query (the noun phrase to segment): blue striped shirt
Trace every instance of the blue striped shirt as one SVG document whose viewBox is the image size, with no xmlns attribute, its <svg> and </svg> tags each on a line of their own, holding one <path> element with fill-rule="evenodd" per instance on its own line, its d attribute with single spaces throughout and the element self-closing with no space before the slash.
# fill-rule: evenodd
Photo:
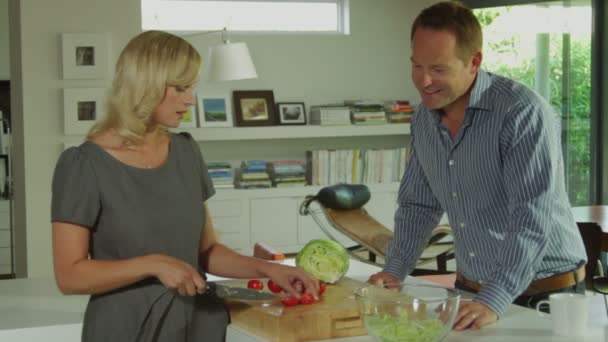
<svg viewBox="0 0 608 342">
<path fill-rule="evenodd" d="M 419 106 L 411 125 L 411 157 L 399 189 L 394 239 L 389 245 L 384 271 L 402 278 L 414 269 L 416 261 L 443 213 L 447 213 L 454 234 L 456 269 L 468 279 L 479 282 L 482 286 L 475 299 L 491 308 L 498 316 L 502 315 L 517 296 L 523 293 L 531 281 L 572 270 L 586 260 L 586 252 L 571 211 L 565 187 L 559 116 L 544 99 L 528 88 L 514 81 L 479 70 L 462 125 L 454 140 L 442 124 L 439 112 Z"/>
</svg>

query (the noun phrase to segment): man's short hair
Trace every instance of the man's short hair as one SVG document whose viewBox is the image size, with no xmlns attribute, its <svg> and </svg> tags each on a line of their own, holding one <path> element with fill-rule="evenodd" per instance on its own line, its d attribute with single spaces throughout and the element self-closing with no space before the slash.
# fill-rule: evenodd
<svg viewBox="0 0 608 342">
<path fill-rule="evenodd" d="M 415 33 L 418 28 L 422 28 L 448 31 L 454 34 L 456 38 L 456 45 L 458 49 L 458 54 L 461 59 L 467 59 L 477 52 L 481 51 L 483 42 L 481 25 L 472 11 L 456 1 L 444 1 L 431 6 L 423 10 L 417 17 L 412 25 L 411 32 L 412 41 Z"/>
</svg>

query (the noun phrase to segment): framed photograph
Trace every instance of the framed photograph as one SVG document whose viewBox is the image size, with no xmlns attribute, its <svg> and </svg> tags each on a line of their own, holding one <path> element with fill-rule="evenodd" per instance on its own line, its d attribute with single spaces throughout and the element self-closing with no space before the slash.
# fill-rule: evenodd
<svg viewBox="0 0 608 342">
<path fill-rule="evenodd" d="M 279 120 L 280 125 L 306 125 L 306 115 L 305 106 L 303 102 L 295 103 L 277 103 L 277 109 Z"/>
<path fill-rule="evenodd" d="M 198 112 L 200 127 L 233 127 L 232 109 L 230 101 L 228 96 L 198 95 L 198 102 L 199 110 Z"/>
<path fill-rule="evenodd" d="M 237 126 L 271 126 L 277 124 L 274 107 L 275 109 L 273 91 L 269 90 L 261 90 L 259 91 L 234 91 L 233 96 L 236 120 Z"/>
<path fill-rule="evenodd" d="M 197 123 L 195 106 L 191 106 L 188 110 L 184 115 L 180 121 L 179 128 L 194 128 L 198 127 Z"/>
<path fill-rule="evenodd" d="M 93 125 L 101 116 L 105 114 L 105 104 L 106 88 L 73 88 L 71 89 L 64 89 L 64 134 L 69 135 L 85 135 Z"/>
<path fill-rule="evenodd" d="M 109 44 L 107 35 L 102 33 L 94 34 L 61 34 L 62 50 L 63 79 L 104 79 L 108 74 L 108 65 L 109 53 L 108 48 Z"/>
</svg>

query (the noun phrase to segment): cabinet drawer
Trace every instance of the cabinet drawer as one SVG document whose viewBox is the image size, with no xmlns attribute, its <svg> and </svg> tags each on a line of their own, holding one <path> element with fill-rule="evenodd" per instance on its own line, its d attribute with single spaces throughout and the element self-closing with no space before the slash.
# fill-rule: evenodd
<svg viewBox="0 0 608 342">
<path fill-rule="evenodd" d="M 11 274 L 11 265 L 9 264 L 6 265 L 0 264 L 0 274 Z"/>
<path fill-rule="evenodd" d="M 298 213 L 296 209 L 298 204 L 295 198 L 261 198 L 251 199 L 250 203 L 251 207 L 250 213 L 251 219 L 252 242 L 264 242 L 275 247 L 292 246 L 298 244 L 297 223 L 298 217 Z"/>
<path fill-rule="evenodd" d="M 6 200 L 0 200 L 0 215 L 4 215 L 6 212 L 7 216 L 10 211 L 10 201 Z"/>
<path fill-rule="evenodd" d="M 6 247 L 2 247 L 1 249 L 0 247 L 0 265 L 10 265 L 11 263 L 10 248 Z"/>
<path fill-rule="evenodd" d="M 10 231 L 8 230 L 0 230 L 0 247 L 9 247 L 11 246 Z"/>
<path fill-rule="evenodd" d="M 210 200 L 207 204 L 211 213 L 213 218 L 220 217 L 234 217 L 241 216 L 242 209 L 242 205 L 240 199 L 231 199 L 229 200 Z"/>
<path fill-rule="evenodd" d="M 213 218 L 213 224 L 215 228 L 216 232 L 236 233 L 240 233 L 242 230 L 242 221 L 240 217 L 220 217 L 216 218 Z"/>
</svg>

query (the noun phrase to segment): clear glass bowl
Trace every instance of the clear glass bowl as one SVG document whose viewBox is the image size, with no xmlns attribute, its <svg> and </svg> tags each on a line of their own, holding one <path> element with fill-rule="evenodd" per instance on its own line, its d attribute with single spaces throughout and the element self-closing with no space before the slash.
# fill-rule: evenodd
<svg viewBox="0 0 608 342">
<path fill-rule="evenodd" d="M 446 288 L 439 286 L 398 283 L 387 288 L 369 285 L 358 288 L 355 292 L 355 297 L 368 335 L 373 336 L 376 340 L 384 342 L 431 342 L 442 341 L 451 330 L 459 305 L 460 295 L 457 290 Z"/>
</svg>

